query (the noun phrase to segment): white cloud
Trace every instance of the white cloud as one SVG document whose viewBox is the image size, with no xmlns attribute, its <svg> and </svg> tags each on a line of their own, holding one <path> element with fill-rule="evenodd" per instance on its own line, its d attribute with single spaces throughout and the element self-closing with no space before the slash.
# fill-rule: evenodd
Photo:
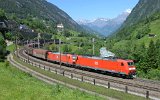
<svg viewBox="0 0 160 100">
<path fill-rule="evenodd" d="M 131 13 L 132 9 L 126 9 L 125 12 L 130 13 Z"/>
</svg>

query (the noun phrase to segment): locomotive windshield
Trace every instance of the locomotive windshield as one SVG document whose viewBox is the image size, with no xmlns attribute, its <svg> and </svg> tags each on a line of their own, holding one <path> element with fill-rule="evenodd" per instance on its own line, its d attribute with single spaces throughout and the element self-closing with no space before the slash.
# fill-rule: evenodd
<svg viewBox="0 0 160 100">
<path fill-rule="evenodd" d="M 77 56 L 75 55 L 73 55 L 72 58 L 73 60 L 77 60 Z"/>
<path fill-rule="evenodd" d="M 129 67 L 130 66 L 134 66 L 134 62 L 128 62 Z"/>
</svg>

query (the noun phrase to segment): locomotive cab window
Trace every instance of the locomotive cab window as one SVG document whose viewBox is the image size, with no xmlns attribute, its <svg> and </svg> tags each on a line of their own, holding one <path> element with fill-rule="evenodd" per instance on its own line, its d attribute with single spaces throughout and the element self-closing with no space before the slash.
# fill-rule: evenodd
<svg viewBox="0 0 160 100">
<path fill-rule="evenodd" d="M 121 63 L 121 66 L 124 66 L 124 63 Z"/>
<path fill-rule="evenodd" d="M 129 67 L 130 66 L 134 66 L 134 62 L 128 62 Z"/>
</svg>

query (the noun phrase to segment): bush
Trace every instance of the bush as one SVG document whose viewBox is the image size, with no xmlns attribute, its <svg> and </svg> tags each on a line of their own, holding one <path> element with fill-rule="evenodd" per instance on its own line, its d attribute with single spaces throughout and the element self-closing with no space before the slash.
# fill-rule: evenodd
<svg viewBox="0 0 160 100">
<path fill-rule="evenodd" d="M 149 79 L 160 80 L 160 70 L 156 69 L 153 69 L 148 72 L 147 77 Z"/>
<path fill-rule="evenodd" d="M 5 67 L 7 68 L 9 65 L 10 64 L 9 61 L 5 61 Z"/>
</svg>

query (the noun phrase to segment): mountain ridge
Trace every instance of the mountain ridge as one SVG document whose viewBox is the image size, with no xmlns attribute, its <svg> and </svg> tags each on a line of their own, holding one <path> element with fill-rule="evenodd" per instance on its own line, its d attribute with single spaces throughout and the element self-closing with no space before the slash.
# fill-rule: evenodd
<svg viewBox="0 0 160 100">
<path fill-rule="evenodd" d="M 28 17 L 32 16 L 32 18 L 37 18 L 53 24 L 50 24 L 50 27 L 56 27 L 57 24 L 62 23 L 63 23 L 64 27 L 68 29 L 76 30 L 81 31 L 79 30 L 83 30 L 81 26 L 76 23 L 69 15 L 55 5 L 48 2 L 49 1 L 43 0 L 0 0 L 0 8 L 3 9 L 4 9 L 8 16 L 12 16 L 12 14 L 16 15 L 17 18 L 22 19 L 26 19 Z"/>
<path fill-rule="evenodd" d="M 149 17 L 153 14 L 158 11 L 160 11 L 160 7 L 159 3 L 160 5 L 160 0 L 153 0 L 155 1 L 151 0 L 139 0 L 138 4 L 134 7 L 131 13 L 126 20 L 123 25 L 123 26 L 127 25 L 128 26 L 129 25 L 130 26 L 136 23 L 137 23 L 137 22 Z"/>
<path fill-rule="evenodd" d="M 136 34 L 143 35 L 147 34 L 150 32 L 148 31 L 148 33 L 145 32 L 145 30 L 151 30 L 149 26 L 150 22 L 152 22 L 156 16 L 159 16 L 160 8 L 160 0 L 140 0 L 138 3 L 133 9 L 131 13 L 127 18 L 123 24 L 122 25 L 117 32 L 114 33 L 115 36 L 121 40 L 125 39 L 129 38 L 128 39 L 133 37 L 133 33 Z M 139 25 L 142 24 L 141 26 Z M 139 29 L 140 28 L 142 29 Z"/>
<path fill-rule="evenodd" d="M 100 33 L 101 34 L 105 36 L 107 36 L 111 34 L 118 29 L 125 20 L 129 14 L 131 12 L 128 10 L 122 13 L 116 17 L 112 19 L 108 18 L 99 18 L 92 20 L 77 20 L 77 24 L 78 22 L 81 26 L 90 28 L 91 29 L 95 31 Z"/>
</svg>

